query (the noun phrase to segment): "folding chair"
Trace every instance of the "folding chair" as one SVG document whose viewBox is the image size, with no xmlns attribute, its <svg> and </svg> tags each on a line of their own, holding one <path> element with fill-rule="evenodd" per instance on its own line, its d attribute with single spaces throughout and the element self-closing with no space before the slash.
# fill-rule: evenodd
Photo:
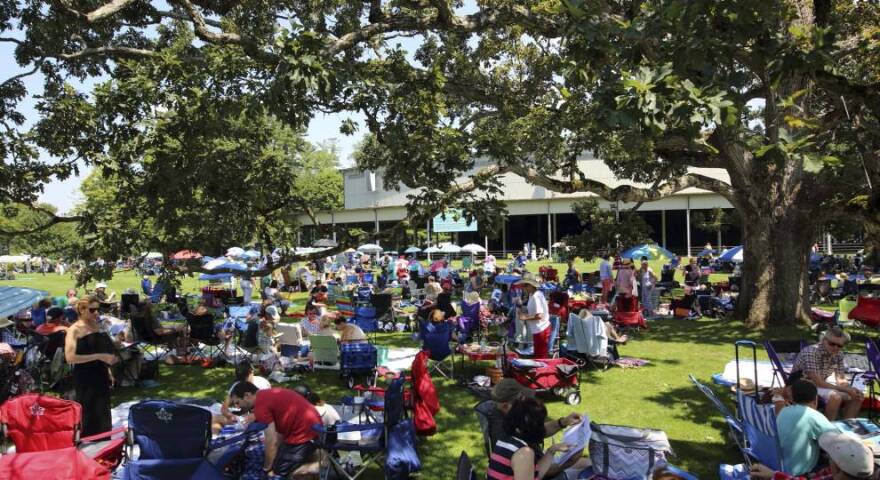
<svg viewBox="0 0 880 480">
<path fill-rule="evenodd" d="M 752 394 L 747 394 L 739 388 L 739 347 L 750 348 L 753 354 L 754 378 L 758 379 L 757 364 L 757 348 L 754 342 L 746 340 L 740 340 L 735 343 L 737 364 L 737 412 L 744 436 L 744 447 L 742 451 L 747 460 L 754 459 L 776 471 L 784 471 L 782 452 L 778 438 L 775 409 L 772 404 L 760 404 L 758 397 L 758 389 Z"/>
<path fill-rule="evenodd" d="M 462 451 L 459 458 L 456 476 L 456 480 L 477 480 L 477 476 L 475 470 L 469 457 L 465 451 Z"/>
<path fill-rule="evenodd" d="M 471 304 L 464 301 L 460 302 L 461 313 L 458 317 L 458 323 L 459 339 L 460 343 L 465 343 L 469 342 L 475 330 L 480 336 L 481 328 L 480 317 L 481 301 Z"/>
<path fill-rule="evenodd" d="M 309 337 L 310 341 L 310 350 L 314 364 L 314 368 L 319 369 L 327 369 L 336 370 L 340 369 L 339 356 L 339 346 L 335 337 L 327 335 L 313 335 Z"/>
<path fill-rule="evenodd" d="M 370 287 L 366 285 L 360 285 L 355 291 L 355 307 L 363 307 L 370 306 L 371 304 L 372 291 Z"/>
<path fill-rule="evenodd" d="M 212 417 L 210 411 L 199 407 L 162 400 L 146 400 L 133 405 L 129 412 L 127 442 L 129 450 L 129 460 L 124 466 L 123 477 L 128 480 L 142 479 L 156 480 L 188 478 L 223 480 L 223 475 L 207 459 L 208 448 L 211 435 L 211 423 Z M 139 456 L 135 460 L 133 453 L 135 444 L 139 447 Z"/>
<path fill-rule="evenodd" d="M 8 439 L 15 445 L 17 454 L 54 450 L 75 447 L 91 459 L 111 470 L 116 468 L 122 460 L 124 441 L 122 433 L 126 430 L 121 428 L 86 437 L 80 437 L 81 423 L 81 406 L 77 402 L 36 394 L 27 394 L 7 400 L 0 408 L 0 428 L 3 432 L 4 440 Z"/>
<path fill-rule="evenodd" d="M 135 343 L 144 351 L 145 357 L 148 351 L 152 351 L 154 360 L 161 362 L 170 352 L 169 348 L 166 341 L 155 333 L 147 324 L 147 317 L 135 306 L 131 306 L 131 329 Z"/>
<path fill-rule="evenodd" d="M 228 362 L 229 360 L 224 350 L 225 344 L 217 336 L 213 315 L 208 314 L 197 316 L 190 316 L 186 319 L 190 329 L 189 338 L 189 345 L 202 359 L 207 360 L 219 357 Z"/>
<path fill-rule="evenodd" d="M 280 323 L 276 327 L 277 331 L 281 334 L 279 341 L 280 346 L 279 350 L 281 357 L 296 357 L 300 355 L 303 350 L 302 345 L 303 341 L 302 326 L 298 323 L 294 324 Z"/>
<path fill-rule="evenodd" d="M 496 439 L 492 438 L 490 424 L 490 416 L 494 413 L 491 411 L 497 408 L 493 400 L 485 400 L 475 405 L 474 410 L 476 414 L 482 435 L 483 439 L 484 454 L 488 457 L 490 455 Z"/>
<path fill-rule="evenodd" d="M 387 332 L 389 331 L 393 331 L 394 325 L 394 312 L 392 308 L 392 295 L 389 293 L 377 293 L 372 295 L 370 301 L 375 313 L 375 317 L 378 323 L 379 328 Z"/>
<path fill-rule="evenodd" d="M 729 429 L 728 434 L 731 439 L 741 451 L 745 448 L 743 430 L 741 422 L 735 416 L 721 401 L 708 386 L 698 381 L 693 375 L 689 375 L 689 379 L 714 406 L 723 418 Z"/>
<path fill-rule="evenodd" d="M 779 387 L 783 387 L 788 383 L 789 373 L 785 368 L 774 347 L 770 340 L 764 340 L 763 344 L 766 352 L 773 366 L 775 375 L 774 376 L 773 384 L 778 384 Z"/>
<path fill-rule="evenodd" d="M 563 357 L 576 361 L 580 367 L 588 364 L 599 370 L 607 370 L 613 360 L 619 358 L 616 347 L 607 336 L 604 321 L 596 316 L 590 315 L 586 318 L 581 318 L 579 314 L 569 313 L 567 331 L 567 342 Z"/>
<path fill-rule="evenodd" d="M 447 321 L 436 323 L 428 321 L 422 323 L 421 331 L 422 345 L 422 350 L 429 352 L 429 372 L 436 372 L 446 378 L 452 379 L 454 374 L 454 363 L 453 351 L 450 345 L 453 330 L 451 326 Z"/>
<path fill-rule="evenodd" d="M 618 295 L 615 302 L 616 307 L 612 317 L 615 324 L 620 328 L 629 331 L 637 331 L 641 328 L 647 329 L 648 326 L 642 314 L 638 298 L 633 296 L 627 297 L 622 295 Z"/>
</svg>

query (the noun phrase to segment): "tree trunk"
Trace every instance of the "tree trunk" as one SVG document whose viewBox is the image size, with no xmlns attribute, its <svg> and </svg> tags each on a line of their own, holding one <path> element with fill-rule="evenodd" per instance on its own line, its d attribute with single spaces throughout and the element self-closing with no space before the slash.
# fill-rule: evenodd
<svg viewBox="0 0 880 480">
<path fill-rule="evenodd" d="M 809 323 L 809 296 L 808 270 L 810 250 L 813 240 L 811 221 L 805 211 L 797 208 L 775 208 L 769 207 L 756 212 L 744 212 L 743 233 L 743 257 L 742 286 L 737 305 L 737 316 L 751 327 L 760 329 L 781 325 L 793 325 L 801 322 Z"/>
<path fill-rule="evenodd" d="M 877 272 L 877 268 L 880 267 L 880 225 L 870 222 L 864 222 L 865 236 L 864 246 L 865 250 L 864 255 L 864 264 L 873 267 Z"/>
</svg>

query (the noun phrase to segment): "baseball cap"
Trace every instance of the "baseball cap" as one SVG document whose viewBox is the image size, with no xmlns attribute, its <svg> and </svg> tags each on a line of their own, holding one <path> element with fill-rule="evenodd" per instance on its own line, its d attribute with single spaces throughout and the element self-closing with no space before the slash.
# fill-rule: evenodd
<svg viewBox="0 0 880 480">
<path fill-rule="evenodd" d="M 64 311 L 62 308 L 56 307 L 51 307 L 46 311 L 47 318 L 52 319 L 59 317 L 64 315 Z"/>
<path fill-rule="evenodd" d="M 853 477 L 860 478 L 870 478 L 874 471 L 874 460 L 872 451 L 865 445 L 859 437 L 851 433 L 841 433 L 834 430 L 821 435 L 818 441 L 820 448 L 825 451 L 840 470 Z"/>
<path fill-rule="evenodd" d="M 519 397 L 534 397 L 534 391 L 522 385 L 513 379 L 505 378 L 493 387 L 491 393 L 492 399 L 498 402 L 510 402 Z"/>
</svg>

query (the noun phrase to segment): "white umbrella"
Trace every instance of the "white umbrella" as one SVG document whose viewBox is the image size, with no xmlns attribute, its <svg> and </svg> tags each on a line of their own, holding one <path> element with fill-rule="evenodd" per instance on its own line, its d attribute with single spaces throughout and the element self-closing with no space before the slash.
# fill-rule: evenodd
<svg viewBox="0 0 880 480">
<path fill-rule="evenodd" d="M 554 248 L 566 247 L 567 245 L 563 242 L 555 242 L 557 243 L 553 243 L 552 246 Z"/>
<path fill-rule="evenodd" d="M 414 246 L 411 246 L 404 251 L 404 253 L 410 254 L 422 252 L 423 251 L 419 248 Z"/>
<path fill-rule="evenodd" d="M 227 263 L 228 261 L 226 258 L 221 257 L 212 259 L 207 262 L 202 267 L 207 270 L 212 270 L 218 267 Z"/>
<path fill-rule="evenodd" d="M 345 250 L 344 253 L 355 253 L 356 251 L 356 250 L 352 248 L 349 248 Z"/>
<path fill-rule="evenodd" d="M 424 251 L 424 253 L 440 253 L 441 251 L 441 249 L 435 246 L 433 246 L 426 248 Z"/>
<path fill-rule="evenodd" d="M 365 253 L 374 253 L 381 252 L 384 250 L 381 246 L 374 244 L 365 244 L 358 247 L 357 251 Z"/>
<path fill-rule="evenodd" d="M 161 253 L 157 252 L 150 252 L 146 254 L 145 253 L 145 258 L 151 259 L 156 258 L 163 258 L 163 256 Z"/>
<path fill-rule="evenodd" d="M 467 245 L 461 247 L 461 251 L 464 252 L 475 254 L 476 253 L 482 253 L 486 251 L 484 247 L 480 245 L 476 244 L 465 244 Z"/>
<path fill-rule="evenodd" d="M 440 248 L 440 252 L 445 253 L 449 253 L 453 254 L 456 253 L 460 253 L 462 250 L 462 248 L 454 244 L 450 243 L 444 245 Z"/>
<path fill-rule="evenodd" d="M 245 252 L 242 248 L 238 247 L 232 247 L 227 250 L 226 255 L 227 256 L 233 258 L 237 258 L 242 256 Z"/>
</svg>

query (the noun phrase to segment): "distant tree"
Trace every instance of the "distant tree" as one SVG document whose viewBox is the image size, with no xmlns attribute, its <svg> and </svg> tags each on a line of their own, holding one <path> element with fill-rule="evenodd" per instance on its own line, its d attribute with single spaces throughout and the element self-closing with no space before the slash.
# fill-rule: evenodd
<svg viewBox="0 0 880 480">
<path fill-rule="evenodd" d="M 31 233 L 21 233 L 14 235 L 5 235 L 0 232 L 0 243 L 7 254 L 27 254 L 58 259 L 69 259 L 75 256 L 81 242 L 73 223 L 57 223 L 45 228 L 43 227 L 57 214 L 57 208 L 48 204 L 37 204 L 32 207 L 19 204 L 9 204 L 0 207 L 0 231 L 11 230 Z"/>
<path fill-rule="evenodd" d="M 715 208 L 707 212 L 700 211 L 692 213 L 692 222 L 695 227 L 700 230 L 709 233 L 717 233 L 716 246 L 719 249 L 722 245 L 722 233 L 726 232 L 734 228 L 740 228 L 739 218 L 735 210 L 727 211 L 720 208 Z"/>
</svg>

